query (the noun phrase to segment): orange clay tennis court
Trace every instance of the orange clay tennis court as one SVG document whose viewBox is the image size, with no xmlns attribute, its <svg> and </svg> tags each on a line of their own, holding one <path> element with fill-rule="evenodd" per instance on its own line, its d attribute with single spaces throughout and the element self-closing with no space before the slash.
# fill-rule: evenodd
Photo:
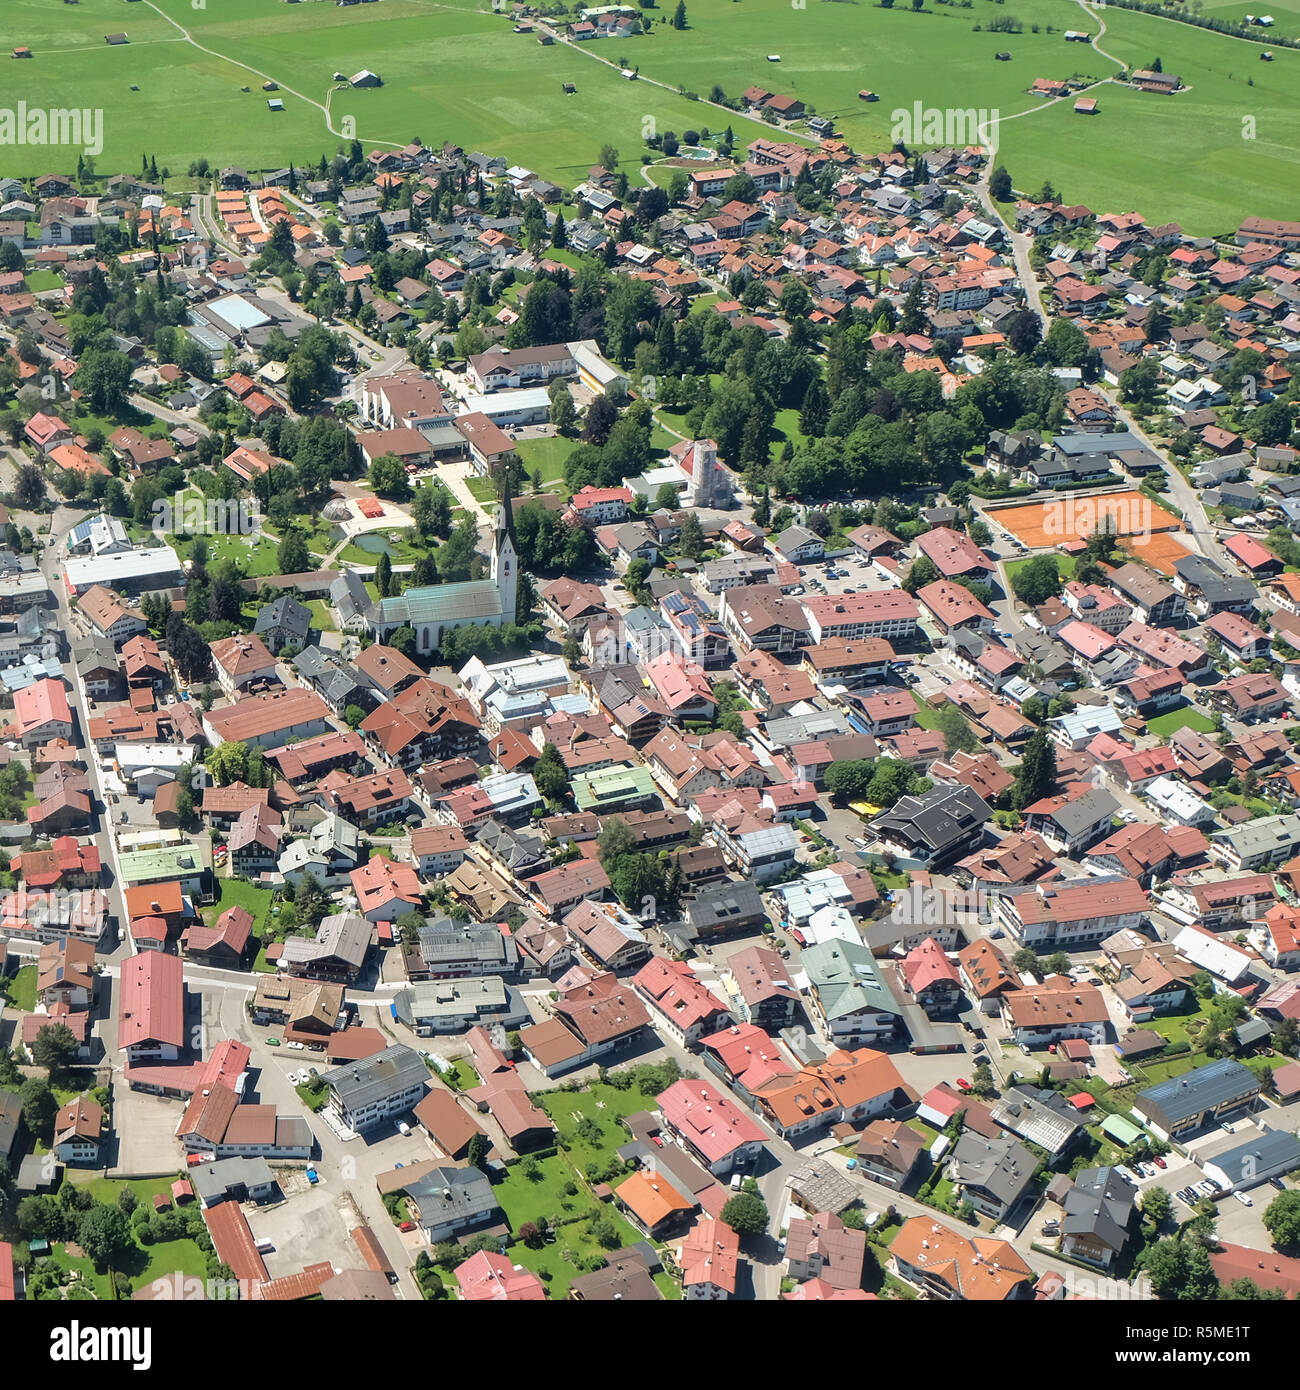
<svg viewBox="0 0 1300 1390">
<path fill-rule="evenodd" d="M 1140 535 L 1122 540 L 1119 545 L 1139 562 L 1154 570 L 1167 575 L 1174 575 L 1176 562 L 1195 552 L 1184 543 L 1179 534 L 1169 532 L 1153 533 L 1149 535 Z"/>
<path fill-rule="evenodd" d="M 1181 520 L 1137 490 L 1093 496 L 1068 496 L 1048 502 L 1001 508 L 988 513 L 994 520 L 1033 549 L 1051 548 L 1069 541 L 1084 539 L 1103 524 L 1107 516 L 1117 537 L 1181 529 Z"/>
</svg>

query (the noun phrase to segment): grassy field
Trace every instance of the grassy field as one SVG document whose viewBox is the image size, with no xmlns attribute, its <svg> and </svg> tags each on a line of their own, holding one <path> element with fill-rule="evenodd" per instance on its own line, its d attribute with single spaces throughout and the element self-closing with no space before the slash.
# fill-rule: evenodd
<svg viewBox="0 0 1300 1390">
<path fill-rule="evenodd" d="M 542 1278 L 552 1299 L 566 1298 L 571 1280 L 582 1272 L 577 1262 L 606 1253 L 592 1232 L 597 1221 L 610 1221 L 624 1247 L 641 1240 L 639 1232 L 613 1207 L 596 1203 L 562 1153 L 546 1159 L 523 1161 L 510 1167 L 505 1178 L 494 1185 L 494 1192 L 514 1231 L 544 1215 L 556 1233 L 556 1241 L 532 1250 L 521 1241 L 507 1248 L 507 1259 L 532 1269 Z M 575 1194 L 566 1193 L 566 1183 L 578 1188 Z M 537 1177 L 529 1177 L 525 1170 L 537 1172 Z"/>
<path fill-rule="evenodd" d="M 1032 191 L 1049 177 L 1066 198 L 1117 212 L 1135 206 L 1154 221 L 1176 218 L 1191 232 L 1218 233 L 1234 227 L 1244 213 L 1288 217 L 1300 151 L 1292 136 L 1300 106 L 1300 52 L 1277 49 L 1272 64 L 1259 63 L 1260 46 L 1148 15 L 1107 8 L 1104 47 L 1126 65 L 1147 66 L 1156 55 L 1189 89 L 1167 98 L 1109 85 L 1099 88 L 1100 115 L 1078 118 L 1069 98 L 1041 110 L 1027 92 L 1036 77 L 1107 79 L 1117 64 L 1089 47 L 1063 43 L 1064 28 L 1099 26 L 1062 0 L 1020 0 L 1011 16 L 993 0 L 974 0 L 970 9 L 826 3 L 797 7 L 780 0 L 691 0 L 687 29 L 672 30 L 666 5 L 642 13 L 650 32 L 627 40 L 540 46 L 532 36 L 512 34 L 509 15 L 485 13 L 479 0 L 385 0 L 381 6 L 229 0 L 195 9 L 192 0 L 157 0 L 156 8 L 105 0 L 53 7 L 44 0 L 8 0 L 7 31 L 34 50 L 15 93 L 31 106 L 103 110 L 102 171 L 134 170 L 142 145 L 177 177 L 196 155 L 257 169 L 286 162 L 313 163 L 354 133 L 367 147 L 447 140 L 501 154 L 566 184 L 577 181 L 608 141 L 637 178 L 644 131 L 732 126 L 741 145 L 769 130 L 744 115 L 687 98 L 719 84 L 731 96 L 756 83 L 797 97 L 832 118 L 847 141 L 867 153 L 892 146 L 898 113 L 915 105 L 948 110 L 956 92 L 968 110 L 999 116 L 1000 154 L 1018 187 Z M 70 148 L 62 162 L 43 146 L 7 150 L 10 172 L 30 176 L 77 162 Z M 333 90 L 332 73 L 365 66 L 381 74 L 382 88 Z M 272 113 L 260 88 L 265 77 L 279 81 L 285 110 Z M 1296 0 L 1290 0 L 1275 33 L 1297 32 Z M 1021 33 L 993 34 L 986 28 L 993 18 L 1018 20 Z M 106 48 L 102 35 L 126 25 L 130 44 Z M 623 81 L 616 65 L 637 65 L 646 81 Z M 876 104 L 856 99 L 864 85 L 879 92 Z M 1211 3 L 1239 18 L 1244 8 Z"/>
<path fill-rule="evenodd" d="M 36 293 L 61 288 L 64 283 L 61 276 L 51 270 L 27 270 L 24 276 L 27 289 L 32 293 Z"/>
<path fill-rule="evenodd" d="M 201 914 L 205 923 L 211 925 L 225 911 L 235 905 L 243 906 L 254 918 L 253 935 L 259 939 L 263 937 L 268 923 L 273 895 L 270 890 L 259 888 L 239 878 L 228 878 L 219 876 L 215 879 L 217 890 L 217 902 L 211 906 L 203 908 Z"/>
<path fill-rule="evenodd" d="M 1075 557 L 1067 555 L 1053 554 L 1052 558 L 1056 561 L 1058 575 L 1064 580 L 1068 580 L 1073 577 L 1076 562 Z M 1006 561 L 1004 565 L 1008 583 L 1012 582 L 1015 576 L 1036 557 L 1030 557 Z"/>
<path fill-rule="evenodd" d="M 35 1011 L 38 969 L 35 963 L 23 966 L 5 980 L 1 993 L 7 992 L 8 1002 L 13 1008 L 26 1012 Z"/>
<path fill-rule="evenodd" d="M 1147 731 L 1167 740 L 1177 729 L 1186 727 L 1198 732 L 1206 733 L 1213 730 L 1215 726 L 1212 720 L 1190 705 L 1186 705 L 1167 712 L 1147 721 Z"/>
<path fill-rule="evenodd" d="M 627 1116 L 654 1107 L 655 1097 L 644 1095 L 636 1086 L 622 1091 L 612 1086 L 594 1083 L 581 1092 L 553 1091 L 539 1097 L 539 1103 L 556 1125 L 559 1140 L 580 1170 L 592 1161 L 607 1164 L 615 1158 L 617 1149 L 630 1141 L 630 1135 L 620 1122 Z M 599 1142 L 593 1143 L 576 1133 L 576 1126 L 585 1118 L 594 1121 L 601 1131 Z"/>
<path fill-rule="evenodd" d="M 337 630 L 337 626 L 333 617 L 328 600 L 322 599 L 306 600 L 305 605 L 312 612 L 312 626 L 319 631 L 324 632 Z"/>
<path fill-rule="evenodd" d="M 1193 1000 L 1193 1005 L 1181 1013 L 1165 1015 L 1155 1018 L 1146 1026 L 1160 1034 L 1168 1044 L 1187 1043 L 1194 1046 L 1194 1039 L 1198 1036 L 1205 1021 L 1205 1013 Z"/>
<path fill-rule="evenodd" d="M 471 1064 L 463 1058 L 457 1058 L 451 1062 L 451 1069 L 458 1081 L 461 1091 L 475 1088 L 481 1084 L 479 1076 Z"/>
<path fill-rule="evenodd" d="M 171 1177 L 128 1180 L 111 1179 L 96 1175 L 95 1171 L 70 1168 L 66 1170 L 70 1179 L 90 1191 L 95 1200 L 102 1203 L 111 1203 L 117 1200 L 119 1192 L 124 1188 L 130 1188 L 139 1203 L 149 1203 L 156 1194 L 167 1194 L 170 1201 L 171 1184 L 179 1174 L 179 1170 Z"/>
<path fill-rule="evenodd" d="M 102 107 L 105 115 L 100 170 L 135 169 L 144 133 L 148 153 L 179 175 L 199 153 L 218 166 L 232 161 L 252 169 L 316 161 L 354 134 L 368 145 L 400 147 L 416 136 L 433 146 L 452 138 L 469 149 L 492 149 L 569 183 L 578 181 L 607 140 L 632 153 L 639 148 L 642 118 L 648 114 L 664 129 L 690 125 L 693 106 L 678 94 L 645 85 L 635 92 L 616 72 L 561 45 L 542 47 L 530 36 L 513 35 L 508 13 L 492 14 L 471 0 L 433 5 L 423 0 L 384 0 L 382 6 L 337 6 L 321 0 L 286 6 L 259 0 L 226 0 L 197 9 L 189 0 L 156 0 L 156 9 L 114 0 L 84 0 L 76 6 L 51 6 L 44 0 L 10 0 L 6 30 L 34 50 L 19 94 L 32 106 Z M 382 76 L 382 88 L 332 91 L 335 70 L 351 74 L 363 66 Z M 51 162 L 48 149 L 23 150 L 17 173 L 40 174 Z M 272 113 L 260 87 L 265 77 L 278 81 L 285 110 Z M 125 47 L 105 47 L 103 34 L 125 28 L 131 40 Z M 566 80 L 579 88 L 573 97 L 561 91 Z"/>
<path fill-rule="evenodd" d="M 243 536 L 235 534 L 219 534 L 204 536 L 208 551 L 208 565 L 212 566 L 221 560 L 234 559 L 242 568 L 246 578 L 258 578 L 280 573 L 278 554 L 278 540 L 266 534 Z M 192 539 L 173 536 L 170 540 L 182 560 L 187 559 L 192 548 Z"/>
<path fill-rule="evenodd" d="M 521 439 L 516 442 L 516 449 L 530 478 L 536 472 L 540 471 L 543 485 L 564 481 L 564 462 L 579 444 L 579 440 L 557 436 Z"/>
</svg>

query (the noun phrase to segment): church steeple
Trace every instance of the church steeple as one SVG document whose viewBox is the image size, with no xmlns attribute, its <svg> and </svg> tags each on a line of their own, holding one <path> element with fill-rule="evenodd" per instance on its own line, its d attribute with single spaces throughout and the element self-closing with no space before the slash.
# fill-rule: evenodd
<svg viewBox="0 0 1300 1390">
<path fill-rule="evenodd" d="M 505 464 L 503 468 L 502 495 L 496 517 L 491 564 L 491 577 L 496 584 L 501 598 L 503 623 L 514 623 L 516 614 L 518 580 L 517 549 L 510 492 L 509 465 Z"/>
</svg>

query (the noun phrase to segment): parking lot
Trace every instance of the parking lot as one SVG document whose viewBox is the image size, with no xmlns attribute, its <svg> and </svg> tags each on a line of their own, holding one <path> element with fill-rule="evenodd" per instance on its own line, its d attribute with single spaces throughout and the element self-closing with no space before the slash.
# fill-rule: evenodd
<svg viewBox="0 0 1300 1390">
<path fill-rule="evenodd" d="M 851 552 L 836 559 L 804 566 L 806 593 L 811 596 L 835 595 L 892 589 L 896 587 L 866 560 L 855 553 Z"/>
<path fill-rule="evenodd" d="M 255 1239 L 270 1241 L 275 1249 L 262 1255 L 271 1277 L 281 1277 L 297 1273 L 309 1265 L 327 1261 L 337 1268 L 360 1267 L 361 1261 L 348 1238 L 348 1231 L 360 1221 L 341 1184 L 325 1182 L 293 1194 L 291 1199 L 263 1206 L 248 1204 L 244 1209 Z"/>
<path fill-rule="evenodd" d="M 117 1143 L 116 1165 L 111 1171 L 112 1176 L 142 1177 L 174 1173 L 177 1167 L 175 1131 L 185 1109 L 183 1102 L 131 1090 L 118 1073 L 113 1081 L 114 1127 Z"/>
</svg>

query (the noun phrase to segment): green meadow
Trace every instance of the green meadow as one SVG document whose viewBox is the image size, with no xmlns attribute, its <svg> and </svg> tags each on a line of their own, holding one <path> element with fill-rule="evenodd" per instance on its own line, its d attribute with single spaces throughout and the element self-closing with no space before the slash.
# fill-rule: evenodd
<svg viewBox="0 0 1300 1390">
<path fill-rule="evenodd" d="M 1269 34 L 1300 34 L 1300 0 L 1274 7 L 1276 25 L 1255 44 L 1136 12 L 1105 7 L 1103 47 L 1127 64 L 1146 67 L 1156 56 L 1190 88 L 1171 97 L 1140 93 L 1107 83 L 1097 88 L 1099 115 L 1078 116 L 1069 97 L 1041 111 L 1027 90 L 1037 77 L 1106 79 L 1117 65 L 1088 46 L 1063 41 L 1065 28 L 1099 32 L 1099 18 L 1071 0 L 970 0 L 969 8 L 928 0 L 918 13 L 904 0 L 887 9 L 865 0 L 688 0 L 688 28 L 672 30 L 667 3 L 641 12 L 650 32 L 628 39 L 542 46 L 478 0 L 390 0 L 342 7 L 325 0 L 205 0 L 83 0 L 72 6 L 41 0 L 4 0 L 5 42 L 32 47 L 32 61 L 9 60 L 8 101 L 35 107 L 98 107 L 104 110 L 104 151 L 95 159 L 98 172 L 136 171 L 145 152 L 180 176 L 195 156 L 256 169 L 314 162 L 351 131 L 366 145 L 453 142 L 500 154 L 567 185 L 578 180 L 606 142 L 616 145 L 629 172 L 637 174 L 645 130 L 733 127 L 740 143 L 772 131 L 759 122 L 680 94 L 708 95 L 716 83 L 731 97 L 754 85 L 794 96 L 831 118 L 848 142 L 867 153 L 891 145 L 896 111 L 922 107 L 1000 112 L 1000 154 L 1018 188 L 1034 192 L 1049 177 L 1064 196 L 1106 210 L 1138 209 L 1153 220 L 1175 219 L 1197 234 L 1228 232 L 1244 215 L 1292 216 L 1300 150 L 1300 52 L 1279 48 L 1270 64 L 1259 60 Z M 17 146 L 0 150 L 4 171 L 25 176 L 75 167 L 77 151 Z M 367 67 L 383 77 L 381 88 L 335 90 L 334 74 Z M 285 111 L 271 113 L 261 83 L 276 80 Z M 1207 1 L 1209 11 L 1240 19 L 1245 6 Z M 127 46 L 105 46 L 103 34 L 126 30 Z M 626 81 L 617 70 L 622 62 L 639 68 L 642 81 Z M 989 32 L 993 21 L 1015 21 L 1021 32 Z M 863 87 L 880 95 L 874 104 L 857 99 Z"/>
</svg>

